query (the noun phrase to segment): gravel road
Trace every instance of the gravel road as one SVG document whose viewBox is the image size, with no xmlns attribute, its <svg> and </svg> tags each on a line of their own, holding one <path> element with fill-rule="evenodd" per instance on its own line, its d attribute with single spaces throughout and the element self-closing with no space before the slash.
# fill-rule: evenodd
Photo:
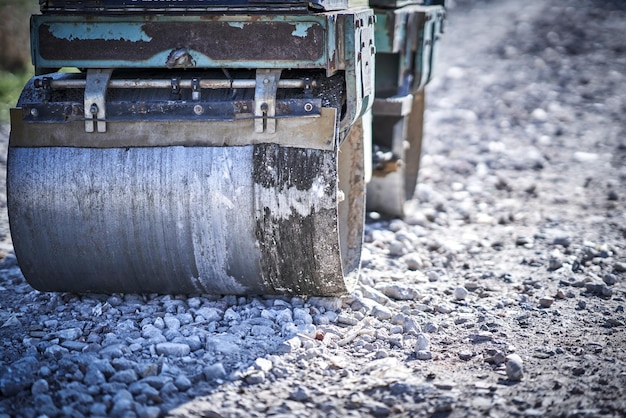
<svg viewBox="0 0 626 418">
<path fill-rule="evenodd" d="M 456 0 L 450 9 L 436 78 L 428 88 L 424 150 L 419 185 L 409 215 L 403 220 L 368 216 L 362 280 L 354 294 L 341 298 L 224 297 L 133 295 L 80 295 L 36 292 L 26 284 L 13 257 L 3 201 L 0 222 L 4 258 L 0 266 L 0 417 L 112 416 L 116 417 L 383 416 L 546 416 L 569 417 L 626 416 L 626 115 L 626 3 L 621 1 L 577 0 Z M 0 129 L 4 151 L 8 127 Z"/>
</svg>

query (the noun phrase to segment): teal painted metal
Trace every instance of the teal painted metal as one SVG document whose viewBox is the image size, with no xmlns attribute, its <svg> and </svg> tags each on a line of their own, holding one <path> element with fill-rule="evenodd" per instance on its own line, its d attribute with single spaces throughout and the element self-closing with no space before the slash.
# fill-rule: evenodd
<svg viewBox="0 0 626 418">
<path fill-rule="evenodd" d="M 344 52 L 347 99 L 346 113 L 341 122 L 340 129 L 346 131 L 350 127 L 371 108 L 374 96 L 375 56 L 376 50 L 374 42 L 375 18 L 370 8 L 363 8 L 346 17 L 343 24 L 346 36 L 343 48 Z"/>
<path fill-rule="evenodd" d="M 385 96 L 415 92 L 423 88 L 432 77 L 436 43 L 442 30 L 442 23 L 444 16 L 444 9 L 440 6 L 408 6 L 397 9 L 376 9 L 376 21 L 375 41 L 377 53 L 376 62 L 376 89 L 377 95 Z"/>
<path fill-rule="evenodd" d="M 329 68 L 330 57 L 334 54 L 339 40 L 327 35 L 337 35 L 335 30 L 329 30 L 335 21 L 332 14 L 323 13 L 311 15 L 286 15 L 236 16 L 202 15 L 193 16 L 161 15 L 82 16 L 76 15 L 37 15 L 32 17 L 31 34 L 34 67 L 51 68 L 69 67 L 88 68 L 165 68 L 168 56 L 174 49 L 185 47 L 190 51 L 196 68 Z"/>
<path fill-rule="evenodd" d="M 111 68 L 118 69 L 171 69 L 172 57 L 178 54 L 185 57 L 183 68 L 196 69 L 224 68 L 231 69 L 324 69 L 328 77 L 343 71 L 346 83 L 346 109 L 341 120 L 340 130 L 347 133 L 352 124 L 372 106 L 374 91 L 374 15 L 371 9 L 363 7 L 333 12 L 302 14 L 225 15 L 221 14 L 175 15 L 77 15 L 45 14 L 32 17 L 31 40 L 34 65 L 38 74 L 53 71 L 62 67 L 75 67 L 85 69 Z"/>
</svg>

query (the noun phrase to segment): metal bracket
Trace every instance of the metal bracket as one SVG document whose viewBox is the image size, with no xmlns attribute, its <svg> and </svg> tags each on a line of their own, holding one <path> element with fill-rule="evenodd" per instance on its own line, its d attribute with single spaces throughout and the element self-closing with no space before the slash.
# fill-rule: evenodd
<svg viewBox="0 0 626 418">
<path fill-rule="evenodd" d="M 43 77 L 41 83 L 42 88 L 43 86 L 44 92 L 44 102 L 47 103 L 51 101 L 52 95 L 51 80 L 53 80 L 49 77 Z"/>
<path fill-rule="evenodd" d="M 87 69 L 84 97 L 85 132 L 106 132 L 106 92 L 113 70 L 111 69 Z"/>
<path fill-rule="evenodd" d="M 255 118 L 254 125 L 254 129 L 255 133 L 267 132 L 272 134 L 276 132 L 276 122 L 275 115 L 276 107 L 275 103 L 278 84 L 282 70 L 278 69 L 257 69 L 256 74 L 255 101 L 255 109 L 254 114 Z"/>
</svg>

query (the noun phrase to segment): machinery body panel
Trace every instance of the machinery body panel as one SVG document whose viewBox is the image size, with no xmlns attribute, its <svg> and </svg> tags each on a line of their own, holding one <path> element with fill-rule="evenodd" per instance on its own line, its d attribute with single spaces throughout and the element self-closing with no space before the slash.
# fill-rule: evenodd
<svg viewBox="0 0 626 418">
<path fill-rule="evenodd" d="M 299 15 L 229 16 L 209 15 L 190 16 L 150 15 L 140 16 L 128 15 L 116 16 L 41 15 L 33 16 L 34 62 L 36 67 L 119 68 L 172 68 L 168 60 L 173 52 L 185 49 L 191 58 L 184 68 L 218 68 L 226 66 L 230 68 L 328 68 L 330 58 L 335 54 L 337 39 L 326 39 L 328 21 L 325 15 Z"/>
</svg>

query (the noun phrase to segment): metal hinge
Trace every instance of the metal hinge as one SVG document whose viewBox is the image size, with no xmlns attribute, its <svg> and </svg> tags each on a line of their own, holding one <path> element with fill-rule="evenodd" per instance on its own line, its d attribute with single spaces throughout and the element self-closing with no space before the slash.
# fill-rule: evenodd
<svg viewBox="0 0 626 418">
<path fill-rule="evenodd" d="M 106 132 L 106 93 L 113 69 L 87 69 L 84 99 L 85 132 Z"/>
<path fill-rule="evenodd" d="M 256 74 L 255 101 L 255 106 L 254 117 L 255 115 L 254 130 L 257 134 L 265 132 L 274 134 L 276 132 L 275 105 L 277 88 L 282 69 L 257 69 Z"/>
</svg>

